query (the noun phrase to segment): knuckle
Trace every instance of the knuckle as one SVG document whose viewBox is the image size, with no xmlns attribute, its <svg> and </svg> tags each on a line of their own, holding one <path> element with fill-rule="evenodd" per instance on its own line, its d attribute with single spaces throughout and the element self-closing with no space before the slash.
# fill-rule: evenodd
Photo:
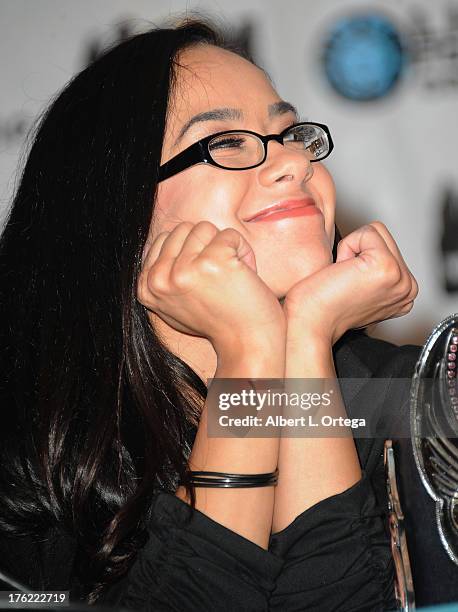
<svg viewBox="0 0 458 612">
<path fill-rule="evenodd" d="M 418 284 L 414 276 L 408 271 L 405 282 L 405 296 L 408 300 L 413 302 L 418 294 Z"/>
<path fill-rule="evenodd" d="M 150 291 L 149 291 L 148 287 L 144 281 L 138 283 L 137 288 L 137 293 L 136 295 L 137 301 L 147 308 L 150 308 L 154 306 L 154 297 Z"/>
<path fill-rule="evenodd" d="M 145 270 L 142 270 L 138 277 L 137 282 L 137 289 L 136 293 L 137 295 L 137 299 L 139 299 L 139 301 L 143 301 L 144 297 L 145 297 L 146 291 L 147 280 L 146 278 L 147 274 Z"/>
<path fill-rule="evenodd" d="M 182 267 L 178 266 L 174 266 L 171 271 L 170 276 L 170 280 L 172 284 L 176 287 L 180 289 L 186 289 L 192 286 L 192 276 L 190 272 L 189 268 Z"/>
<path fill-rule="evenodd" d="M 153 293 L 167 293 L 169 286 L 168 276 L 164 267 L 160 265 L 156 265 L 155 267 L 151 268 L 148 274 L 147 283 L 148 290 Z"/>
<path fill-rule="evenodd" d="M 221 273 L 221 269 L 219 264 L 211 257 L 207 255 L 203 255 L 198 258 L 195 261 L 201 274 L 212 275 L 217 275 Z"/>
<path fill-rule="evenodd" d="M 181 221 L 178 225 L 181 227 L 192 229 L 194 226 L 194 224 L 192 222 L 188 221 Z"/>
<path fill-rule="evenodd" d="M 239 234 L 239 232 L 234 228 L 228 227 L 221 230 L 220 231 L 221 234 L 227 235 L 231 235 L 238 236 Z"/>
<path fill-rule="evenodd" d="M 370 223 L 370 226 L 377 231 L 377 230 L 381 229 L 382 230 L 387 230 L 386 225 L 380 221 L 377 220 Z"/>
<path fill-rule="evenodd" d="M 402 273 L 400 270 L 401 274 L 401 277 L 399 281 L 396 286 L 398 298 L 403 299 L 407 298 L 410 294 L 411 288 L 411 283 L 409 278 L 407 277 L 402 278 Z"/>
<path fill-rule="evenodd" d="M 408 302 L 403 306 L 402 311 L 404 313 L 408 313 L 412 310 L 414 302 L 413 301 L 413 300 Z"/>
<path fill-rule="evenodd" d="M 220 237 L 229 240 L 237 240 L 240 238 L 241 234 L 234 228 L 224 228 L 224 229 L 220 231 Z"/>
<path fill-rule="evenodd" d="M 218 231 L 217 227 L 212 223 L 209 221 L 205 220 L 201 220 L 196 224 L 194 226 L 193 231 L 197 231 L 199 232 L 201 231 L 216 234 Z"/>
<path fill-rule="evenodd" d="M 136 295 L 137 299 L 141 304 L 145 305 L 146 299 L 146 294 L 143 283 L 138 282 Z"/>
<path fill-rule="evenodd" d="M 392 288 L 396 287 L 400 283 L 402 276 L 401 270 L 399 265 L 394 257 L 386 257 L 380 266 L 379 271 L 379 275 L 381 279 L 383 284 L 388 288 Z"/>
<path fill-rule="evenodd" d="M 162 245 L 166 238 L 170 235 L 170 231 L 164 231 L 160 233 L 152 240 L 151 247 L 149 248 L 158 248 Z"/>
<path fill-rule="evenodd" d="M 411 279 L 408 275 L 404 282 L 405 290 L 405 295 L 409 300 L 414 298 L 413 284 Z"/>
</svg>

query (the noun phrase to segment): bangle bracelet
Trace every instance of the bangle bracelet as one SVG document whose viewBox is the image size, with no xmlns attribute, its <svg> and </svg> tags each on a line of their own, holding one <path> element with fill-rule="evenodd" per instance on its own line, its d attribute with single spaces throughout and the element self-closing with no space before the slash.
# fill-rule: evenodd
<svg viewBox="0 0 458 612">
<path fill-rule="evenodd" d="M 200 471 L 189 471 L 189 482 L 196 487 L 218 488 L 238 488 L 253 487 L 274 486 L 277 484 L 279 471 L 277 467 L 275 472 L 259 474 L 234 474 L 222 472 Z"/>
</svg>

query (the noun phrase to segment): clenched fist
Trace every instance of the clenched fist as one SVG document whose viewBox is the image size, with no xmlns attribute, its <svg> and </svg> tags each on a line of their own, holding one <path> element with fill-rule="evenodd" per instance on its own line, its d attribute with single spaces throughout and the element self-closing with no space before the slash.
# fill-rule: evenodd
<svg viewBox="0 0 458 612">
<path fill-rule="evenodd" d="M 242 338 L 249 343 L 250 339 L 284 332 L 286 322 L 283 310 L 275 295 L 257 274 L 255 256 L 251 247 L 241 234 L 233 228 L 220 230 L 207 220 L 194 224 L 183 221 L 171 231 L 159 234 L 152 243 L 147 242 L 144 249 L 142 270 L 138 281 L 137 300 L 178 331 L 207 338 L 217 351 L 225 346 L 235 337 Z"/>
<path fill-rule="evenodd" d="M 354 231 L 341 240 L 338 245 L 336 262 L 329 265 L 295 284 L 288 292 L 283 305 L 289 325 L 294 324 L 296 329 L 302 327 L 317 334 L 333 344 L 348 330 L 367 325 L 387 319 L 403 316 L 409 312 L 418 293 L 418 285 L 403 259 L 395 241 L 384 224 L 376 221 Z"/>
</svg>

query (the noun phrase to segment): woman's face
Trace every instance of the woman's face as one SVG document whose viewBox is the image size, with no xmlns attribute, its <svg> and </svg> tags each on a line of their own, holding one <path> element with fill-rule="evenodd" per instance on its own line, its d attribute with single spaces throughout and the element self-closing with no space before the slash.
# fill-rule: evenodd
<svg viewBox="0 0 458 612">
<path fill-rule="evenodd" d="M 256 168 L 239 171 L 224 170 L 207 164 L 194 165 L 160 183 L 152 226 L 152 238 L 164 231 L 170 231 L 182 221 L 196 223 L 202 220 L 210 221 L 219 229 L 231 227 L 239 231 L 250 244 L 255 254 L 258 274 L 279 299 L 284 297 L 288 290 L 301 279 L 331 263 L 334 236 L 335 192 L 332 177 L 320 162 L 310 163 L 303 153 L 289 149 L 274 141 L 269 141 L 267 160 Z M 234 53 L 209 45 L 199 45 L 186 50 L 180 55 L 177 85 L 171 101 L 161 163 L 165 162 L 201 138 L 226 129 L 248 129 L 264 135 L 278 133 L 299 119 L 286 105 L 276 105 L 281 99 L 262 70 Z M 268 221 L 246 220 L 271 205 L 311 198 L 319 210 L 318 214 L 294 216 Z M 179 137 L 183 127 L 194 117 L 218 109 L 231 109 L 226 118 L 196 121 Z"/>
</svg>

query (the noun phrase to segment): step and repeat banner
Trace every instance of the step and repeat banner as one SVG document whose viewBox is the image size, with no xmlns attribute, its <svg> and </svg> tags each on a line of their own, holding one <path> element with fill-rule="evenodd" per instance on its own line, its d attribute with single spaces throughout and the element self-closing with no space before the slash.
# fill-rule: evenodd
<svg viewBox="0 0 458 612">
<path fill-rule="evenodd" d="M 152 0 L 0 0 L 1 99 L 0 114 L 0 219 L 4 219 L 26 154 L 28 131 L 49 101 L 75 73 L 97 57 L 106 45 L 169 20 L 175 15 L 196 14 L 208 15 L 233 38 L 248 49 L 256 61 L 267 70 L 281 96 L 295 104 L 304 118 L 330 125 L 336 149 L 326 162 L 335 179 L 338 197 L 337 223 L 344 234 L 369 221 L 380 220 L 390 229 L 421 288 L 414 308 L 408 316 L 379 324 L 371 333 L 398 343 L 423 343 L 434 325 L 458 307 L 458 0 L 382 0 L 375 2 L 368 0 L 255 0 L 207 2 Z"/>
</svg>

